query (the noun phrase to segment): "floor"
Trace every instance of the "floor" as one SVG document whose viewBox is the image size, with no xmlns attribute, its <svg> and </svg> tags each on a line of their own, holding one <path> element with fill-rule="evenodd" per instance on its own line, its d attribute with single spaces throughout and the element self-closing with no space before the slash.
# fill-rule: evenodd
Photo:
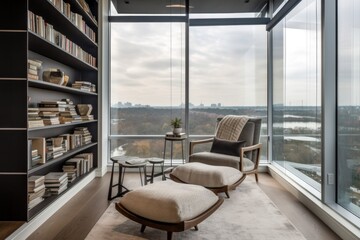
<svg viewBox="0 0 360 240">
<path fill-rule="evenodd" d="M 106 174 L 103 178 L 97 178 L 88 185 L 56 213 L 41 226 L 28 238 L 29 240 L 42 239 L 68 239 L 73 240 L 84 239 L 108 206 L 107 195 L 110 175 Z M 282 212 L 304 235 L 308 240 L 334 240 L 341 239 L 329 228 L 292 195 L 288 192 L 280 185 L 267 173 L 262 173 L 259 177 L 259 187 L 263 190 Z M 125 177 L 125 185 L 130 187 L 141 183 L 137 174 L 130 174 Z M 0 224 L 0 230 L 2 225 Z"/>
</svg>

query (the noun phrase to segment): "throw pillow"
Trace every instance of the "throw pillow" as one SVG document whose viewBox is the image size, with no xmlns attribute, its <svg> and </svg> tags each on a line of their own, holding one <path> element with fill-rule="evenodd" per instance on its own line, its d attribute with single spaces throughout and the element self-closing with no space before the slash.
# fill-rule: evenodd
<svg viewBox="0 0 360 240">
<path fill-rule="evenodd" d="M 240 156 L 240 148 L 244 147 L 246 142 L 246 141 L 241 140 L 239 141 L 229 141 L 221 139 L 215 137 L 211 148 L 210 152 L 223 154 L 235 156 Z"/>
</svg>

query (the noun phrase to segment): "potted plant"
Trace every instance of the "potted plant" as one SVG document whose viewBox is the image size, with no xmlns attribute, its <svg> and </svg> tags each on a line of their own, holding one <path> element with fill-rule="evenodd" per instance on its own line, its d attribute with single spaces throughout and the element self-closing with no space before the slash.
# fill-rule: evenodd
<svg viewBox="0 0 360 240">
<path fill-rule="evenodd" d="M 180 134 L 182 130 L 181 126 L 182 122 L 181 118 L 174 117 L 176 118 L 172 119 L 170 124 L 173 128 L 173 134 L 176 135 L 180 135 Z"/>
</svg>

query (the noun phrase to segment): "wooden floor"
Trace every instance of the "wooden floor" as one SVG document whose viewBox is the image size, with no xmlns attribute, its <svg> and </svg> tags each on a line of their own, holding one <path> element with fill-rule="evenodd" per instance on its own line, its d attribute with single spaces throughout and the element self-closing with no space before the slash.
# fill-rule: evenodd
<svg viewBox="0 0 360 240">
<path fill-rule="evenodd" d="M 109 180 L 109 173 L 102 178 L 96 178 L 41 226 L 28 238 L 29 240 L 42 239 L 58 239 L 75 240 L 84 239 L 108 206 L 107 196 Z M 259 185 L 280 210 L 304 235 L 307 239 L 311 240 L 315 239 L 320 240 L 333 240 L 340 239 L 338 236 L 294 197 L 281 186 L 268 174 L 262 173 L 259 177 Z M 125 177 L 125 184 L 130 187 L 135 184 L 141 184 L 137 174 L 130 174 Z M 0 240 L 2 235 L 0 230 Z"/>
</svg>

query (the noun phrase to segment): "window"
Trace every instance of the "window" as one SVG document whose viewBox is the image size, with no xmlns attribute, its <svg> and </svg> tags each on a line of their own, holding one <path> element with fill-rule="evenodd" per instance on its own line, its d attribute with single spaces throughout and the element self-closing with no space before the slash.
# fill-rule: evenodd
<svg viewBox="0 0 360 240">
<path fill-rule="evenodd" d="M 191 135 L 214 135 L 217 117 L 230 114 L 235 115 L 244 115 L 262 117 L 262 135 L 261 142 L 263 143 L 262 154 L 262 159 L 267 159 L 266 154 L 267 140 L 266 136 L 267 132 L 267 53 L 266 49 L 267 45 L 267 34 L 265 30 L 265 26 L 257 25 L 236 25 L 232 26 L 212 26 L 190 27 L 190 82 L 189 91 L 190 95 L 189 106 L 190 110 L 189 115 L 189 131 Z"/>
<path fill-rule="evenodd" d="M 273 99 L 273 161 L 278 164 L 285 173 L 291 175 L 301 182 L 309 185 L 319 193 L 321 189 L 321 90 L 320 65 L 320 1 L 316 0 L 302 0 L 273 30 Z"/>
<path fill-rule="evenodd" d="M 359 123 L 360 117 L 360 96 L 359 92 L 360 88 L 360 17 L 358 13 L 360 9 L 360 2 L 356 1 L 338 1 L 338 79 L 337 134 L 337 144 L 338 185 L 337 198 L 340 205 L 360 218 L 360 127 Z"/>
<path fill-rule="evenodd" d="M 184 23 L 111 23 L 111 124 L 111 155 L 122 155 L 126 157 L 162 157 L 163 147 L 163 137 L 166 132 L 171 130 L 170 120 L 175 117 L 185 118 L 184 111 L 184 99 L 185 95 L 184 80 L 184 49 L 183 44 Z"/>
</svg>

